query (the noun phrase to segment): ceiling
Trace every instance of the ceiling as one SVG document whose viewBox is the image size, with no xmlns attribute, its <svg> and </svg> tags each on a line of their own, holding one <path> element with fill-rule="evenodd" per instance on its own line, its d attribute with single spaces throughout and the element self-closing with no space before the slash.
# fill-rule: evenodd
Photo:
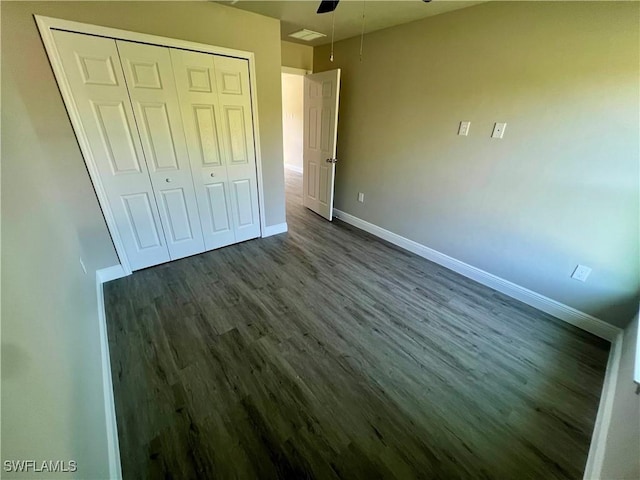
<svg viewBox="0 0 640 480">
<path fill-rule="evenodd" d="M 224 0 L 216 2 L 281 20 L 281 32 L 283 40 L 314 46 L 330 43 L 333 13 L 315 14 L 320 0 L 256 1 L 248 0 Z M 365 0 L 365 33 L 370 32 L 417 20 L 423 18 L 472 6 L 484 2 L 480 1 L 435 0 L 427 4 L 421 0 Z M 360 35 L 362 27 L 363 0 L 341 0 L 335 12 L 335 41 Z M 293 39 L 287 35 L 303 28 L 323 33 L 327 36 L 309 42 Z"/>
</svg>

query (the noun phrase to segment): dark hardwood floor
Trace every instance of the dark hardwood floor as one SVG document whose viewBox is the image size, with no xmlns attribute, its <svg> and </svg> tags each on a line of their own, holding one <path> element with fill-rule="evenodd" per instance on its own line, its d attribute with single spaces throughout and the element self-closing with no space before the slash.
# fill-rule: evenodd
<svg viewBox="0 0 640 480">
<path fill-rule="evenodd" d="M 266 478 L 372 479 L 455 478 L 531 479 L 582 478 L 600 395 L 609 348 L 608 343 L 341 222 L 329 223 L 301 207 L 301 180 L 298 174 L 287 174 L 289 233 L 265 239 L 258 239 L 134 273 L 105 285 L 110 347 L 123 474 L 126 479 L 157 478 Z"/>
</svg>

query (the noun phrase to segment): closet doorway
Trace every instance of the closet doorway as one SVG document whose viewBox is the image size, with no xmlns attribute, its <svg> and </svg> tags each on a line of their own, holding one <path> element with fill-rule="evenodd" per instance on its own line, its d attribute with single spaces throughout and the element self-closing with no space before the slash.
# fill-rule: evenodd
<svg viewBox="0 0 640 480">
<path fill-rule="evenodd" d="M 35 17 L 109 230 L 125 273 L 261 236 L 265 226 L 253 53 L 44 17 Z"/>
</svg>

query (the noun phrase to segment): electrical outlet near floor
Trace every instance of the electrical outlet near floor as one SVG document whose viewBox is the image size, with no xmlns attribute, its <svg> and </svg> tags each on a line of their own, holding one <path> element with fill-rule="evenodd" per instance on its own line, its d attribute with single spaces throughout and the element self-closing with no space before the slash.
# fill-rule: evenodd
<svg viewBox="0 0 640 480">
<path fill-rule="evenodd" d="M 582 265 L 577 265 L 571 277 L 572 278 L 579 281 L 584 282 L 586 281 L 592 270 L 590 267 Z"/>
<path fill-rule="evenodd" d="M 364 193 L 360 192 L 358 194 L 358 202 L 363 203 L 364 203 Z"/>
</svg>

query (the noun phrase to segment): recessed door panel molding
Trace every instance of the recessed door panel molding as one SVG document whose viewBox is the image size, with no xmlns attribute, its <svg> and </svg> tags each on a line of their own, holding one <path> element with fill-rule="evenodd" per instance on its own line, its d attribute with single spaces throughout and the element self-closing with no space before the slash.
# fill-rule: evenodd
<svg viewBox="0 0 640 480">
<path fill-rule="evenodd" d="M 211 80 L 212 74 L 212 68 L 206 67 L 186 66 L 185 70 L 187 75 L 188 85 L 188 91 L 194 92 L 213 93 Z"/>
<path fill-rule="evenodd" d="M 124 69 L 124 74 L 132 104 L 159 211 L 171 259 L 176 259 L 202 252 L 205 247 L 191 166 L 180 108 L 180 103 L 176 88 L 169 48 L 117 40 L 116 43 Z M 135 66 L 147 66 L 142 87 L 136 77 L 142 70 L 135 72 Z M 154 71 L 159 77 L 154 79 Z M 157 88 L 149 88 L 150 84 Z"/>
<path fill-rule="evenodd" d="M 176 188 L 174 189 L 167 189 L 162 191 L 162 203 L 168 219 L 168 232 L 171 237 L 172 242 L 177 243 L 192 240 L 194 236 L 192 227 L 189 220 L 187 204 L 183 188 Z"/>
<path fill-rule="evenodd" d="M 199 105 L 197 104 L 192 106 L 194 119 L 195 132 L 195 138 L 199 146 L 199 150 L 190 150 L 198 159 L 203 166 L 221 166 L 222 164 L 216 117 L 216 107 L 213 105 Z"/>
<path fill-rule="evenodd" d="M 76 53 L 75 57 L 80 67 L 80 70 L 84 84 L 91 85 L 117 86 L 118 83 L 111 57 L 103 57 L 83 55 Z"/>
<path fill-rule="evenodd" d="M 174 171 L 179 169 L 176 148 L 174 143 L 167 111 L 166 104 L 162 103 L 140 103 L 140 109 L 142 120 L 141 125 L 145 136 L 149 144 L 149 156 L 155 171 Z"/>
<path fill-rule="evenodd" d="M 333 216 L 333 206 L 336 156 L 338 113 L 340 81 L 340 69 L 305 76 L 304 121 L 303 178 L 303 205 L 308 208 L 331 221 Z"/>
<path fill-rule="evenodd" d="M 317 188 L 318 166 L 316 162 L 310 161 L 308 164 L 308 175 L 306 176 L 305 183 L 307 187 L 307 195 L 310 199 L 317 200 Z"/>
<path fill-rule="evenodd" d="M 230 162 L 235 164 L 248 162 L 247 153 L 247 138 L 245 130 L 245 118 L 243 106 L 224 106 L 225 118 L 225 125 L 228 135 L 228 139 Z"/>
<path fill-rule="evenodd" d="M 261 171 L 259 145 L 257 138 L 257 103 L 255 97 L 255 61 L 252 53 L 50 18 L 35 15 L 37 24 L 117 252 L 125 273 L 192 254 L 260 236 L 265 220 L 260 206 L 264 195 L 258 180 Z"/>
<path fill-rule="evenodd" d="M 231 199 L 236 235 L 236 241 L 244 241 L 259 235 L 259 229 L 258 216 L 255 208 L 256 202 L 254 197 L 255 187 L 251 179 L 237 179 L 231 181 L 232 192 Z"/>
<path fill-rule="evenodd" d="M 152 206 L 147 193 L 137 193 L 139 194 L 123 195 L 121 198 L 126 211 L 128 220 L 135 235 L 137 249 L 140 251 L 160 246 L 162 245 L 161 236 L 158 230 L 152 211 Z"/>
<path fill-rule="evenodd" d="M 228 192 L 228 185 L 226 181 L 220 182 L 207 183 L 205 186 L 207 205 L 204 215 L 208 216 L 207 220 L 211 230 L 209 235 L 205 235 L 205 248 L 209 250 L 232 244 L 236 242 L 236 238 L 233 226 L 230 198 Z"/>
<path fill-rule="evenodd" d="M 307 131 L 306 131 L 308 140 L 307 144 L 308 148 L 313 150 L 318 149 L 318 126 L 321 122 L 318 121 L 319 112 L 318 108 L 311 106 L 308 111 L 308 119 L 309 127 Z"/>
<path fill-rule="evenodd" d="M 94 162 L 90 165 L 94 176 L 99 179 L 98 185 L 105 216 L 111 220 L 110 230 L 115 230 L 114 241 L 125 258 L 127 268 L 138 269 L 169 261 L 170 257 L 160 220 L 148 171 L 129 98 L 115 41 L 111 39 L 97 37 L 62 31 L 53 31 L 52 35 L 62 68 L 61 79 L 68 87 L 77 118 L 82 125 L 82 135 L 78 135 Z"/>
<path fill-rule="evenodd" d="M 321 109 L 320 122 L 320 149 L 323 151 L 329 151 L 331 148 L 332 128 L 332 118 L 333 120 L 332 109 L 329 107 L 324 107 Z"/>
<path fill-rule="evenodd" d="M 238 226 L 243 227 L 252 224 L 253 216 L 252 208 L 251 187 L 249 180 L 239 180 L 233 182 L 234 201 L 238 218 Z"/>
<path fill-rule="evenodd" d="M 316 82 L 310 82 L 312 83 L 308 83 L 308 88 L 306 89 L 309 93 L 309 98 L 313 98 L 314 99 L 319 97 L 320 96 L 321 88 L 320 83 Z"/>
<path fill-rule="evenodd" d="M 325 98 L 331 98 L 333 94 L 334 88 L 334 83 L 332 78 L 331 80 L 322 82 L 322 97 Z"/>
<path fill-rule="evenodd" d="M 329 167 L 327 165 L 329 164 L 325 164 L 320 166 L 319 179 L 318 200 L 323 206 L 327 205 L 329 200 L 328 187 L 330 180 L 331 172 Z"/>
<path fill-rule="evenodd" d="M 221 75 L 222 85 L 221 94 L 239 95 L 243 95 L 243 82 L 241 76 L 239 72 L 235 72 L 223 71 Z"/>
<path fill-rule="evenodd" d="M 128 63 L 132 76 L 132 83 L 135 88 L 163 89 L 158 64 L 155 62 L 135 61 L 131 61 Z"/>
<path fill-rule="evenodd" d="M 218 183 L 213 183 L 206 186 L 207 194 L 209 202 L 209 213 L 211 216 L 214 232 L 218 233 L 231 231 L 231 222 L 227 210 L 228 200 L 226 190 L 226 183 L 220 182 Z"/>
<path fill-rule="evenodd" d="M 110 102 L 96 102 L 89 100 L 91 106 L 95 117 L 95 121 L 98 126 L 100 135 L 113 175 L 132 173 L 139 173 L 142 171 L 134 143 L 131 126 L 129 123 L 125 109 L 125 105 L 122 101 Z"/>
</svg>

